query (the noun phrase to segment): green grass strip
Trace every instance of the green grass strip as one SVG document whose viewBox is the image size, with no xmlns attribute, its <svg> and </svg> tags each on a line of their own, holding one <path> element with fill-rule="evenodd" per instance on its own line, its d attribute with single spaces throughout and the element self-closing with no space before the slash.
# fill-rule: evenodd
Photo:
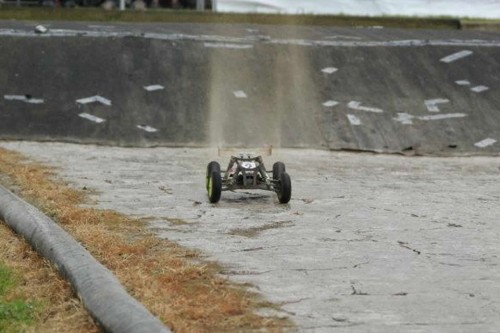
<svg viewBox="0 0 500 333">
<path fill-rule="evenodd" d="M 364 17 L 320 15 L 292 15 L 270 14 L 240 14 L 205 12 L 199 12 L 191 10 L 170 10 L 162 9 L 142 11 L 131 11 L 106 10 L 99 8 L 0 8 L 0 19 L 6 19 L 41 21 L 55 21 L 59 20 L 68 21 L 126 22 L 153 22 L 176 23 L 206 23 L 288 25 L 329 26 L 355 27 L 362 26 L 376 26 L 404 28 L 449 29 L 458 29 L 461 21 L 450 18 L 419 18 L 397 17 Z"/>
<path fill-rule="evenodd" d="M 4 264 L 0 263 L 0 299 L 4 297 L 8 290 L 12 289 L 15 285 L 15 280 L 14 280 L 12 271 L 6 266 Z"/>
<path fill-rule="evenodd" d="M 475 30 L 496 31 L 500 31 L 500 20 L 490 19 L 464 19 L 460 21 L 461 29 L 468 30 Z"/>
<path fill-rule="evenodd" d="M 4 264 L 0 263 L 0 332 L 10 333 L 11 332 L 21 332 L 34 321 L 35 309 L 36 308 L 35 304 L 22 299 L 8 299 L 7 297 L 10 292 L 15 288 L 18 283 L 14 272 Z"/>
</svg>

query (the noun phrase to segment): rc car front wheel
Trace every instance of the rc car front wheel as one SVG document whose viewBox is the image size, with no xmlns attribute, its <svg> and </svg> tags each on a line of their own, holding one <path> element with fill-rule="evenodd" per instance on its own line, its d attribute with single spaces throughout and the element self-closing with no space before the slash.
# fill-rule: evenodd
<svg viewBox="0 0 500 333">
<path fill-rule="evenodd" d="M 279 179 L 281 174 L 285 172 L 286 172 L 285 164 L 282 162 L 277 162 L 273 164 L 273 178 L 274 180 L 278 180 Z"/>
<path fill-rule="evenodd" d="M 222 188 L 222 180 L 220 172 L 214 171 L 212 171 L 212 172 L 209 178 L 208 177 L 207 188 L 209 201 L 212 203 L 216 203 L 220 200 L 221 196 Z"/>
<path fill-rule="evenodd" d="M 207 166 L 206 179 L 206 187 L 208 192 L 209 180 L 209 179 L 212 174 L 212 172 L 217 172 L 220 176 L 220 165 L 219 163 L 215 161 L 211 161 Z"/>
<path fill-rule="evenodd" d="M 278 198 L 280 203 L 284 204 L 289 202 L 291 198 L 291 195 L 292 189 L 290 176 L 285 172 L 284 172 L 280 174 L 279 183 L 279 189 L 277 192 Z"/>
</svg>

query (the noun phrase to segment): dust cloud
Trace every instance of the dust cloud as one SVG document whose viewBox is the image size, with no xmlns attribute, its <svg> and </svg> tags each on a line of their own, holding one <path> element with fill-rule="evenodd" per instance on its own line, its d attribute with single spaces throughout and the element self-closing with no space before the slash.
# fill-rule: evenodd
<svg viewBox="0 0 500 333">
<path fill-rule="evenodd" d="M 255 42 L 252 48 L 244 49 L 215 48 L 210 50 L 209 111 L 208 133 L 211 147 L 233 147 L 246 148 L 267 146 L 280 147 L 304 147 L 320 139 L 317 115 L 319 102 L 314 82 L 314 75 L 320 76 L 320 69 L 315 69 L 310 60 L 308 50 L 303 47 L 290 45 L 288 46 L 268 44 L 264 42 Z"/>
</svg>

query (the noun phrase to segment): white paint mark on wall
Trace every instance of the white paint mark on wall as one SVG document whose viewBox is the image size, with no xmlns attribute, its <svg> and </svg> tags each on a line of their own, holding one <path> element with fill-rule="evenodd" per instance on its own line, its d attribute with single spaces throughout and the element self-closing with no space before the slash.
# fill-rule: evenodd
<svg viewBox="0 0 500 333">
<path fill-rule="evenodd" d="M 94 116 L 87 113 L 80 113 L 79 116 L 86 119 L 96 123 L 100 123 L 105 122 L 105 119 Z"/>
<path fill-rule="evenodd" d="M 89 28 L 94 29 L 105 29 L 112 30 L 116 28 L 114 26 L 102 25 L 88 25 Z"/>
<path fill-rule="evenodd" d="M 439 98 L 437 99 L 425 100 L 424 103 L 429 112 L 440 112 L 440 110 L 438 106 L 436 105 L 441 104 L 447 103 L 451 102 L 447 99 Z"/>
<path fill-rule="evenodd" d="M 471 85 L 470 81 L 466 80 L 459 80 L 454 82 L 457 83 L 455 84 L 462 86 L 466 86 Z"/>
<path fill-rule="evenodd" d="M 155 128 L 151 127 L 147 125 L 137 125 L 137 128 L 145 131 L 151 133 L 152 133 L 159 131 Z"/>
<path fill-rule="evenodd" d="M 163 90 L 164 88 L 164 86 L 160 85 L 150 85 L 148 86 L 144 86 L 144 89 L 150 92 L 154 91 Z"/>
<path fill-rule="evenodd" d="M 443 114 L 424 116 L 419 116 L 418 119 L 427 121 L 430 120 L 439 120 L 453 118 L 459 118 L 466 117 L 467 115 L 463 113 L 452 113 L 450 114 Z"/>
<path fill-rule="evenodd" d="M 76 101 L 78 104 L 86 104 L 96 102 L 95 96 L 91 97 L 90 97 L 79 99 Z"/>
<path fill-rule="evenodd" d="M 423 116 L 419 116 L 417 117 L 407 113 L 397 113 L 398 117 L 394 117 L 393 120 L 394 120 L 401 123 L 405 125 L 409 125 L 413 124 L 413 119 L 417 119 L 425 121 L 432 121 L 445 119 L 456 118 L 462 118 L 467 116 L 467 114 L 461 113 L 442 114 Z"/>
<path fill-rule="evenodd" d="M 327 68 L 323 68 L 321 71 L 326 74 L 332 74 L 338 71 L 338 68 L 332 67 L 325 67 Z"/>
<path fill-rule="evenodd" d="M 463 50 L 445 57 L 439 60 L 446 63 L 449 63 L 455 61 L 459 59 L 464 58 L 473 54 L 473 52 L 469 50 Z"/>
<path fill-rule="evenodd" d="M 360 40 L 363 38 L 356 36 L 338 35 L 334 35 L 330 36 L 323 37 L 326 39 L 336 39 L 353 40 Z"/>
<path fill-rule="evenodd" d="M 100 96 L 96 96 L 96 101 L 102 104 L 109 106 L 111 106 L 111 104 L 112 104 L 110 100 Z"/>
<path fill-rule="evenodd" d="M 35 33 L 42 34 L 47 33 L 49 29 L 46 27 L 42 25 L 37 25 L 35 28 Z"/>
<path fill-rule="evenodd" d="M 480 86 L 476 86 L 472 88 L 471 87 L 471 91 L 478 93 L 482 93 L 481 92 L 489 90 L 489 87 L 482 85 L 478 85 Z"/>
<path fill-rule="evenodd" d="M 79 104 L 85 104 L 97 102 L 108 106 L 112 106 L 110 105 L 112 104 L 110 100 L 100 96 L 96 95 L 96 96 L 87 97 L 87 98 L 78 99 L 76 102 Z"/>
<path fill-rule="evenodd" d="M 487 138 L 474 144 L 475 146 L 480 148 L 484 148 L 488 146 L 492 145 L 498 141 L 496 140 L 491 138 Z"/>
<path fill-rule="evenodd" d="M 351 125 L 357 126 L 361 125 L 361 119 L 356 116 L 351 114 L 347 114 L 347 117 Z"/>
<path fill-rule="evenodd" d="M 246 98 L 248 97 L 244 91 L 238 90 L 240 91 L 234 91 L 233 93 L 236 98 Z"/>
<path fill-rule="evenodd" d="M 367 107 L 361 106 L 361 102 L 354 101 L 350 101 L 348 104 L 348 106 L 350 109 L 363 111 L 367 112 L 382 113 L 383 113 L 383 110 L 378 108 Z"/>
<path fill-rule="evenodd" d="M 203 44 L 205 45 L 204 46 L 208 48 L 216 48 L 235 49 L 249 49 L 253 48 L 253 45 L 248 44 L 244 44 L 224 43 L 211 43 L 207 42 Z"/>
<path fill-rule="evenodd" d="M 324 101 L 323 106 L 328 107 L 333 107 L 339 104 L 339 102 L 332 100 L 330 100 L 325 102 Z"/>
<path fill-rule="evenodd" d="M 21 101 L 26 103 L 35 104 L 43 104 L 45 100 L 41 99 L 33 98 L 31 96 L 27 95 L 4 95 L 4 99 L 6 100 L 13 101 Z"/>
<path fill-rule="evenodd" d="M 398 117 L 392 118 L 396 121 L 401 123 L 405 125 L 409 125 L 413 124 L 413 118 L 415 118 L 414 116 L 407 113 L 397 113 Z"/>
</svg>

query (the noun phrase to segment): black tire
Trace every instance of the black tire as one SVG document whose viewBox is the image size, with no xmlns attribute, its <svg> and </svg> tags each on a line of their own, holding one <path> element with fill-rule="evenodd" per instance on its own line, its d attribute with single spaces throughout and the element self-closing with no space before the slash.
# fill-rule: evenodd
<svg viewBox="0 0 500 333">
<path fill-rule="evenodd" d="M 280 174 L 279 185 L 279 189 L 277 192 L 278 198 L 280 203 L 284 204 L 289 202 L 291 198 L 291 195 L 292 189 L 290 176 L 285 172 L 284 172 Z"/>
<path fill-rule="evenodd" d="M 210 175 L 211 177 L 212 172 L 218 172 L 220 176 L 220 165 L 218 162 L 214 161 L 213 161 L 209 163 L 207 167 L 206 178 L 206 187 L 208 192 L 209 180 Z"/>
<path fill-rule="evenodd" d="M 220 172 L 214 171 L 213 170 L 209 179 L 207 188 L 209 201 L 212 203 L 216 203 L 220 200 L 221 196 L 222 188 L 222 180 Z"/>
<path fill-rule="evenodd" d="M 280 162 L 277 162 L 273 164 L 273 179 L 275 180 L 279 180 L 281 174 L 287 171 L 284 163 Z"/>
</svg>

